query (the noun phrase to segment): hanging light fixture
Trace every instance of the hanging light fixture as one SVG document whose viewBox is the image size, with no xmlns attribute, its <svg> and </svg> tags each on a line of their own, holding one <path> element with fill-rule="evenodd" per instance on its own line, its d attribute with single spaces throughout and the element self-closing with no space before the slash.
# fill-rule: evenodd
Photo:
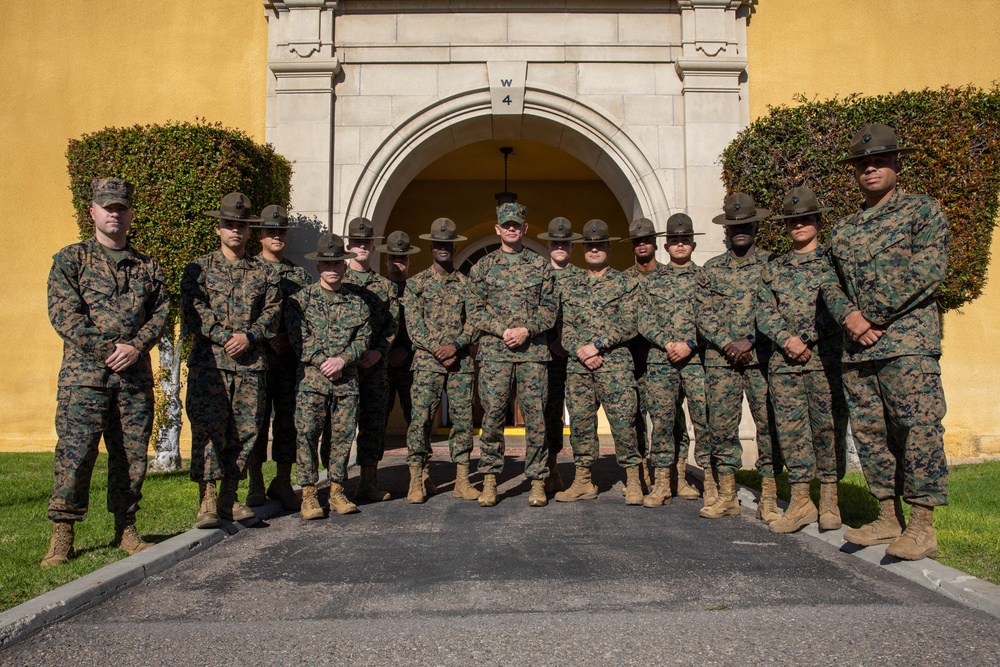
<svg viewBox="0 0 1000 667">
<path fill-rule="evenodd" d="M 512 192 L 508 191 L 508 173 L 507 164 L 508 158 L 514 151 L 513 147 L 505 146 L 499 149 L 504 157 L 504 190 L 494 195 L 497 202 L 498 206 L 507 203 L 512 203 L 517 201 L 517 194 Z"/>
</svg>

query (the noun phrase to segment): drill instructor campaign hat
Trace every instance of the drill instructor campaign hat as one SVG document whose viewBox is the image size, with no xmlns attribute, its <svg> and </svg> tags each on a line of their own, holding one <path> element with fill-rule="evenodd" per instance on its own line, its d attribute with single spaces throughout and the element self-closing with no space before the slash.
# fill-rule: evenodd
<svg viewBox="0 0 1000 667">
<path fill-rule="evenodd" d="M 253 216 L 250 199 L 245 195 L 238 192 L 234 192 L 224 196 L 221 201 L 220 209 L 216 210 L 204 211 L 205 215 L 222 220 L 240 221 L 250 223 L 263 221 L 263 219 Z"/>
<path fill-rule="evenodd" d="M 788 219 L 812 215 L 814 214 L 819 215 L 831 211 L 833 207 L 826 207 L 820 208 L 816 197 L 812 190 L 807 187 L 801 186 L 795 188 L 788 192 L 784 200 L 783 209 L 783 215 L 775 216 L 774 219 L 779 220 Z"/>
<path fill-rule="evenodd" d="M 381 253 L 385 253 L 391 255 L 410 255 L 420 252 L 420 248 L 411 245 L 409 241 L 409 236 L 405 232 L 399 231 L 394 231 L 388 235 L 386 244 L 382 244 L 377 246 L 376 250 Z"/>
<path fill-rule="evenodd" d="M 385 238 L 382 236 L 378 236 L 374 235 L 374 224 L 369 220 L 362 217 L 356 217 L 349 222 L 348 227 L 348 231 L 344 238 L 348 240 L 372 240 Z"/>
<path fill-rule="evenodd" d="M 312 253 L 308 253 L 303 257 L 308 260 L 313 260 L 318 262 L 327 261 L 336 261 L 350 259 L 356 257 L 356 253 L 345 251 L 344 240 L 338 235 L 332 233 L 322 236 L 317 242 L 316 251 Z"/>
<path fill-rule="evenodd" d="M 649 237 L 655 237 L 664 235 L 664 232 L 656 232 L 654 223 L 650 220 L 646 218 L 640 218 L 631 222 L 629 226 L 629 232 L 630 236 L 622 240 L 628 241 L 640 238 Z"/>
<path fill-rule="evenodd" d="M 431 223 L 430 229 L 430 233 L 419 235 L 419 239 L 435 242 L 458 242 L 467 240 L 467 238 L 457 234 L 457 226 L 455 222 L 450 219 L 442 217 L 437 219 Z"/>
<path fill-rule="evenodd" d="M 584 238 L 581 234 L 573 232 L 572 224 L 566 217 L 556 217 L 549 222 L 547 232 L 537 235 L 538 239 L 544 241 L 567 241 L 571 242 Z"/>
<path fill-rule="evenodd" d="M 250 226 L 254 228 L 267 229 L 293 229 L 297 226 L 288 223 L 288 215 L 286 209 L 279 205 L 269 205 L 261 211 L 260 216 L 262 220 L 259 224 Z"/>
<path fill-rule="evenodd" d="M 884 124 L 869 124 L 861 128 L 853 137 L 851 143 L 851 155 L 837 160 L 835 164 L 849 163 L 873 155 L 888 153 L 908 153 L 918 150 L 912 147 L 900 147 L 894 129 Z"/>
<path fill-rule="evenodd" d="M 610 237 L 607 223 L 599 219 L 593 219 L 584 224 L 582 238 L 573 242 L 580 244 L 599 243 L 615 241 L 621 240 L 620 237 Z"/>
<path fill-rule="evenodd" d="M 666 225 L 666 231 L 663 235 L 667 237 L 676 236 L 685 236 L 704 235 L 704 233 L 699 233 L 693 232 L 693 220 L 685 213 L 675 213 L 668 218 Z"/>
<path fill-rule="evenodd" d="M 738 225 L 761 221 L 770 216 L 771 211 L 763 208 L 758 209 L 752 197 L 742 192 L 737 192 L 726 198 L 723 208 L 724 213 L 711 219 L 714 224 L 727 225 Z"/>
</svg>

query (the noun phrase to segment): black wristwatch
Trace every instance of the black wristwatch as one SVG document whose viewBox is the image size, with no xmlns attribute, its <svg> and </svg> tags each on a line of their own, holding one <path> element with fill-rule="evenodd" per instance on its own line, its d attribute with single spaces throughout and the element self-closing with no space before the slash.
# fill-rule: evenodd
<svg viewBox="0 0 1000 667">
<path fill-rule="evenodd" d="M 456 351 L 457 351 L 461 350 L 461 346 L 462 347 L 458 342 L 452 342 L 451 344 L 455 347 Z"/>
<path fill-rule="evenodd" d="M 756 340 L 756 338 L 754 334 L 750 334 L 746 336 L 746 338 L 751 344 L 751 345 L 755 344 Z"/>
<path fill-rule="evenodd" d="M 604 349 L 604 342 L 599 339 L 595 340 L 593 344 L 596 349 L 600 352 Z"/>
<path fill-rule="evenodd" d="M 696 342 L 692 340 L 688 340 L 686 343 L 691 350 L 694 351 L 697 349 L 697 344 Z"/>
<path fill-rule="evenodd" d="M 253 333 L 247 331 L 244 335 L 246 336 L 248 341 L 251 345 L 254 344 L 256 339 Z"/>
<path fill-rule="evenodd" d="M 808 344 L 811 340 L 810 336 L 806 333 L 802 333 L 804 334 L 800 334 L 799 338 L 804 344 Z"/>
</svg>

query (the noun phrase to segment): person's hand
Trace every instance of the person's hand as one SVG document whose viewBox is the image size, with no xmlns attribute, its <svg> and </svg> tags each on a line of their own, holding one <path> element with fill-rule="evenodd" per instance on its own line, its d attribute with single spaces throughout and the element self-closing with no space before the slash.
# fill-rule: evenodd
<svg viewBox="0 0 1000 667">
<path fill-rule="evenodd" d="M 860 336 L 857 342 L 866 347 L 871 347 L 884 335 L 886 330 L 872 325 L 870 329 Z"/>
<path fill-rule="evenodd" d="M 390 350 L 387 357 L 388 366 L 395 368 L 399 368 L 404 366 L 409 356 L 409 352 L 403 348 L 395 348 Z"/>
<path fill-rule="evenodd" d="M 332 382 L 338 380 L 342 375 L 343 368 L 345 367 L 345 360 L 339 356 L 334 358 L 329 358 L 321 364 L 320 369 L 324 376 Z"/>
<path fill-rule="evenodd" d="M 724 354 L 733 364 L 742 363 L 738 361 L 749 352 L 752 358 L 752 352 L 753 344 L 744 337 L 730 342 L 723 349 Z"/>
<path fill-rule="evenodd" d="M 783 349 L 788 356 L 797 361 L 804 363 L 811 357 L 811 352 L 806 343 L 802 341 L 800 337 L 792 335 L 783 345 Z"/>
<path fill-rule="evenodd" d="M 745 352 L 736 359 L 735 364 L 739 366 L 745 365 L 751 363 L 753 360 L 753 353 L 752 349 Z"/>
<path fill-rule="evenodd" d="M 251 346 L 248 337 L 243 333 L 235 333 L 228 338 L 223 347 L 225 351 L 231 358 L 236 359 L 245 353 Z"/>
<path fill-rule="evenodd" d="M 382 353 L 376 350 L 367 350 L 358 365 L 361 369 L 367 369 L 377 364 L 382 357 Z"/>
<path fill-rule="evenodd" d="M 528 339 L 528 329 L 525 327 L 513 327 L 505 330 L 503 334 L 503 341 L 509 349 L 514 349 L 523 345 Z"/>
<path fill-rule="evenodd" d="M 446 359 L 441 362 L 446 368 L 451 366 L 455 364 L 458 360 L 457 356 L 453 356 Z"/>
<path fill-rule="evenodd" d="M 600 357 L 600 352 L 593 343 L 589 343 L 578 348 L 576 354 L 579 361 L 585 364 L 591 359 L 596 357 Z"/>
<path fill-rule="evenodd" d="M 844 328 L 851 340 L 856 342 L 860 342 L 860 337 L 870 330 L 872 325 L 863 315 L 860 311 L 854 311 L 846 317 L 844 324 Z"/>
<path fill-rule="evenodd" d="M 604 361 L 603 357 L 599 355 L 592 357 L 588 358 L 584 363 L 587 368 L 591 370 L 595 370 L 599 368 L 603 365 Z"/>
<path fill-rule="evenodd" d="M 280 355 L 284 354 L 291 350 L 290 342 L 287 333 L 278 333 L 275 337 L 268 340 L 268 342 L 273 351 Z"/>
<path fill-rule="evenodd" d="M 457 358 L 458 349 L 452 344 L 439 345 L 434 351 L 433 355 L 438 361 L 444 364 L 446 360 Z"/>
<path fill-rule="evenodd" d="M 686 342 L 670 342 L 665 349 L 669 360 L 673 363 L 678 363 L 688 358 L 692 355 L 693 351 Z"/>
<path fill-rule="evenodd" d="M 117 373 L 123 371 L 137 362 L 141 355 L 140 351 L 132 345 L 123 343 L 116 343 L 114 351 L 105 361 L 106 366 Z"/>
</svg>

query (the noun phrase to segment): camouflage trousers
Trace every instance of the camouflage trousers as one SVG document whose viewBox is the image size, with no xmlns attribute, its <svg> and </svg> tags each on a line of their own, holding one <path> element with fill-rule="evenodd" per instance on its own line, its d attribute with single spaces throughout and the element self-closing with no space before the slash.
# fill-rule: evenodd
<svg viewBox="0 0 1000 667">
<path fill-rule="evenodd" d="M 781 461 L 774 436 L 773 413 L 767 394 L 767 372 L 759 365 L 733 368 L 713 366 L 706 367 L 706 405 L 711 406 L 708 410 L 708 422 L 711 441 L 711 456 L 713 465 L 720 475 L 733 474 L 742 466 L 742 447 L 739 436 L 739 426 L 742 415 L 743 396 L 746 395 L 755 424 L 758 453 L 756 468 L 763 477 L 774 477 L 781 472 Z"/>
<path fill-rule="evenodd" d="M 55 452 L 53 489 L 48 508 L 48 519 L 55 521 L 81 521 L 85 519 L 89 505 L 91 479 L 102 435 L 108 455 L 108 480 L 107 509 L 114 513 L 135 513 L 139 508 L 147 465 L 148 442 L 152 431 L 154 404 L 152 388 L 59 387 L 55 422 L 58 439 Z"/>
<path fill-rule="evenodd" d="M 946 411 L 939 364 L 935 357 L 914 355 L 859 363 L 843 364 L 843 379 L 849 406 L 852 431 L 867 482 L 873 496 L 880 500 L 901 496 L 908 502 L 928 506 L 946 506 L 948 495 L 948 474 L 943 442 L 944 429 L 941 423 Z"/>
<path fill-rule="evenodd" d="M 545 439 L 544 405 L 547 394 L 547 368 L 545 362 L 525 362 L 483 361 L 479 370 L 479 394 L 484 411 L 480 441 L 481 455 L 478 470 L 484 474 L 499 474 L 503 471 L 505 446 L 504 425 L 508 409 L 511 405 L 512 387 L 516 386 L 518 402 L 525 420 L 526 453 L 525 458 L 525 474 L 528 479 L 544 479 L 548 477 L 547 458 L 548 452 Z"/>
<path fill-rule="evenodd" d="M 615 446 L 617 462 L 623 467 L 638 465 L 641 459 L 636 444 L 634 422 L 638 400 L 635 380 L 631 371 L 613 371 L 600 373 L 571 373 L 568 380 L 567 395 L 571 429 L 570 442 L 573 450 L 575 466 L 591 468 L 599 456 L 599 443 L 597 435 L 597 412 L 599 406 L 603 406 L 610 425 Z"/>
<path fill-rule="evenodd" d="M 382 458 L 384 451 L 384 442 L 388 413 L 389 386 L 388 381 L 387 365 L 384 358 L 368 369 L 359 368 L 359 403 L 357 419 L 358 426 L 357 445 L 357 463 L 361 466 L 375 466 Z"/>
<path fill-rule="evenodd" d="M 638 451 L 642 460 L 650 453 L 650 430 L 647 426 L 648 403 L 647 364 L 640 373 L 636 371 L 633 376 L 636 380 L 637 396 L 637 409 L 634 421 L 634 428 Z"/>
<path fill-rule="evenodd" d="M 297 359 L 292 355 L 285 355 L 275 360 L 269 358 L 269 367 L 265 376 L 265 395 L 262 425 L 256 439 L 251 457 L 258 465 L 267 460 L 268 438 L 271 432 L 271 459 L 278 463 L 294 463 L 296 458 L 295 403 L 297 375 Z"/>
<path fill-rule="evenodd" d="M 396 368 L 389 366 L 387 370 L 387 390 L 386 415 L 386 424 L 394 407 L 397 396 L 407 425 L 411 424 L 412 416 L 412 387 L 414 383 L 414 372 L 407 367 Z"/>
<path fill-rule="evenodd" d="M 816 478 L 822 483 L 834 483 L 840 480 L 846 471 L 846 438 L 848 417 L 839 361 L 835 361 L 828 366 L 828 370 L 817 370 L 798 373 L 773 373 L 769 375 L 769 391 L 774 410 L 777 438 L 790 483 L 807 483 Z"/>
<path fill-rule="evenodd" d="M 457 464 L 468 465 L 473 447 L 473 413 L 474 373 L 439 373 L 431 371 L 419 370 L 414 372 L 413 411 L 414 418 L 409 424 L 406 441 L 408 453 L 407 465 L 423 464 L 431 456 L 430 436 L 434 418 L 442 402 L 442 393 L 447 392 L 449 417 L 452 424 L 449 439 L 450 459 Z"/>
<path fill-rule="evenodd" d="M 246 463 L 250 456 L 263 421 L 265 372 L 233 372 L 212 368 L 194 367 L 189 369 L 186 407 L 192 430 L 191 479 L 196 482 L 217 480 L 226 477 L 244 478 Z"/>
<path fill-rule="evenodd" d="M 548 382 L 547 387 L 547 397 L 545 405 L 545 420 L 546 446 L 548 455 L 556 455 L 561 452 L 564 446 L 564 412 L 567 376 L 567 370 L 568 358 L 554 358 L 547 363 Z"/>
<path fill-rule="evenodd" d="M 332 482 L 342 483 L 346 480 L 348 463 L 352 444 L 358 424 L 359 400 L 358 395 L 332 396 L 314 392 L 302 391 L 297 393 L 295 423 L 297 432 L 296 463 L 297 482 L 301 485 L 315 485 L 318 480 L 318 452 L 321 438 L 329 437 L 328 479 Z"/>
<path fill-rule="evenodd" d="M 693 425 L 695 436 L 694 460 L 704 471 L 711 468 L 711 440 L 709 432 L 705 391 L 705 370 L 701 363 L 689 362 L 680 368 L 680 389 L 674 424 L 674 441 L 677 447 L 677 461 L 687 461 L 690 453 L 690 437 L 682 404 L 685 399 L 687 403 L 687 411 Z"/>
<path fill-rule="evenodd" d="M 668 468 L 679 459 L 678 444 L 675 440 L 675 427 L 677 411 L 681 410 L 683 416 L 680 399 L 681 377 L 680 370 L 671 364 L 650 364 L 647 368 L 645 379 L 647 406 L 652 425 L 650 452 L 650 459 L 654 468 Z"/>
</svg>

